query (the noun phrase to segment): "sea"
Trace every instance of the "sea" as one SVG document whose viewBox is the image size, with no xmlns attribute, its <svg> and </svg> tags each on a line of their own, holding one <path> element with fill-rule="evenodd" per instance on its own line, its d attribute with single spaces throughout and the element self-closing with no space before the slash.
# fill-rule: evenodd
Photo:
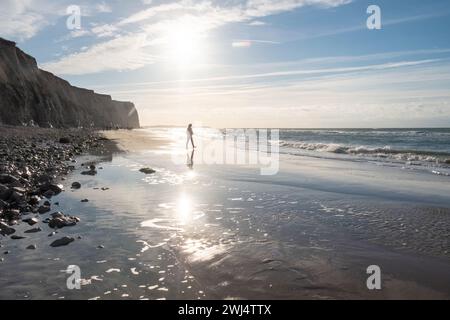
<svg viewBox="0 0 450 320">
<path fill-rule="evenodd" d="M 450 128 L 416 128 L 392 129 L 277 129 L 279 133 L 276 140 L 271 139 L 271 129 L 225 129 L 198 128 L 194 130 L 196 138 L 209 139 L 222 139 L 224 135 L 229 134 L 235 130 L 239 132 L 237 136 L 250 130 L 256 130 L 260 136 L 267 133 L 268 141 L 279 146 L 279 152 L 292 158 L 299 157 L 310 157 L 348 161 L 368 162 L 376 165 L 398 167 L 402 169 L 425 171 L 432 174 L 450 177 Z M 149 131 L 163 137 L 170 132 L 172 140 L 176 134 L 181 141 L 185 142 L 185 128 L 156 128 L 152 127 Z"/>
<path fill-rule="evenodd" d="M 409 168 L 428 171 L 434 174 L 450 176 L 450 128 L 435 128 L 431 129 L 286 129 L 280 130 L 280 153 L 294 155 L 336 159 L 354 161 L 365 161 L 380 165 L 399 166 L 403 168 Z"/>
</svg>

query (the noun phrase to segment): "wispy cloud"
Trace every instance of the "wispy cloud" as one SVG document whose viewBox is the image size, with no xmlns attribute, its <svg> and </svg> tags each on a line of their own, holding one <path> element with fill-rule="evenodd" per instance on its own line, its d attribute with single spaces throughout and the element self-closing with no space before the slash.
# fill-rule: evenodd
<svg viewBox="0 0 450 320">
<path fill-rule="evenodd" d="M 255 19 L 293 10 L 306 6 L 316 6 L 327 8 L 340 6 L 351 2 L 351 0 L 285 0 L 281 1 L 271 0 L 252 0 L 236 2 L 232 5 L 220 5 L 208 0 L 202 1 L 182 0 L 177 2 L 167 3 L 147 7 L 133 14 L 114 23 L 102 25 L 97 25 L 90 29 L 90 33 L 100 38 L 122 36 L 121 38 L 146 37 L 146 41 L 140 41 L 141 47 L 133 46 L 134 50 L 128 50 L 128 53 L 136 56 L 129 56 L 121 63 L 120 57 L 111 58 L 116 54 L 123 54 L 123 49 L 114 47 L 123 43 L 114 39 L 108 40 L 102 43 L 98 43 L 86 51 L 65 56 L 56 61 L 45 63 L 45 67 L 58 74 L 71 74 L 92 73 L 110 70 L 119 70 L 130 69 L 130 60 L 148 61 L 141 58 L 151 50 L 150 46 L 161 45 L 168 41 L 164 37 L 168 30 L 177 24 L 188 24 L 195 27 L 195 32 L 200 35 L 217 28 L 233 23 L 250 22 Z M 115 63 L 109 65 L 102 63 L 101 69 L 94 61 L 98 59 L 90 54 L 97 55 L 100 48 L 108 48 L 107 56 Z M 250 46 L 254 43 L 274 44 L 277 42 L 262 40 L 243 40 L 235 41 L 233 46 L 238 47 Z M 132 68 L 138 68 L 146 65 L 142 63 L 132 63 Z M 149 61 L 154 62 L 156 54 Z M 128 27 L 133 24 L 132 30 Z"/>
<path fill-rule="evenodd" d="M 248 23 L 249 26 L 263 26 L 267 25 L 267 23 L 263 21 L 259 20 L 255 20 Z"/>
<path fill-rule="evenodd" d="M 344 74 L 360 72 L 375 71 L 379 71 L 424 65 L 425 65 L 441 61 L 438 59 L 425 59 L 421 60 L 417 60 L 394 62 L 390 63 L 374 64 L 365 65 L 353 67 L 336 67 L 313 69 L 304 68 L 295 70 L 281 71 L 275 71 L 262 73 L 242 74 L 220 76 L 204 78 L 197 78 L 178 80 L 131 83 L 117 85 L 112 87 L 128 86 L 138 87 L 141 86 L 149 87 L 159 85 L 177 84 L 181 83 L 185 84 L 194 83 L 205 83 L 229 81 L 255 79 L 265 79 L 298 76 L 312 76 L 332 74 Z M 99 85 L 94 88 L 104 88 L 104 86 Z M 270 68 L 273 64 L 268 64 Z M 354 59 L 358 59 L 357 55 Z"/>
<path fill-rule="evenodd" d="M 71 54 L 58 61 L 54 62 L 45 63 L 40 66 L 44 69 L 63 74 L 82 75 L 82 74 L 99 72 L 111 70 L 123 71 L 128 70 L 134 70 L 154 62 L 154 57 L 144 51 L 147 41 L 145 34 L 134 34 L 127 36 L 120 36 L 112 40 L 98 44 L 88 48 L 84 51 Z"/>
<path fill-rule="evenodd" d="M 99 4 L 96 5 L 96 8 L 99 13 L 111 13 L 112 11 L 112 10 L 111 6 L 107 4 L 104 1 Z"/>
<path fill-rule="evenodd" d="M 54 16 L 56 16 L 60 8 L 59 4 L 48 1 L 40 0 L 1 0 L 0 17 L 0 35 L 20 40 L 25 40 L 31 38 L 44 28 L 50 24 Z"/>
</svg>

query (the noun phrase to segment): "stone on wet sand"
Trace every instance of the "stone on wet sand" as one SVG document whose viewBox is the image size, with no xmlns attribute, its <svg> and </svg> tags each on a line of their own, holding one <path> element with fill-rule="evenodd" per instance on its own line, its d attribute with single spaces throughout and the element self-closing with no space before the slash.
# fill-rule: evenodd
<svg viewBox="0 0 450 320">
<path fill-rule="evenodd" d="M 13 240 L 19 240 L 24 239 L 27 237 L 15 235 L 12 235 L 10 238 Z"/>
<path fill-rule="evenodd" d="M 78 182 L 73 182 L 71 186 L 73 190 L 74 189 L 79 189 L 81 188 L 81 184 Z"/>
<path fill-rule="evenodd" d="M 96 166 L 92 164 L 89 166 L 89 170 L 81 172 L 82 175 L 89 175 L 93 176 L 97 174 L 96 167 Z"/>
<path fill-rule="evenodd" d="M 50 206 L 43 205 L 38 208 L 38 212 L 39 214 L 43 214 L 49 212 L 51 210 Z"/>
<path fill-rule="evenodd" d="M 43 195 L 44 195 L 45 198 L 50 199 L 54 196 L 55 196 L 55 192 L 52 190 L 49 190 L 45 191 Z"/>
<path fill-rule="evenodd" d="M 4 236 L 7 236 L 12 234 L 15 233 L 15 229 L 14 229 L 10 227 L 5 223 L 4 222 L 0 222 L 0 234 Z"/>
<path fill-rule="evenodd" d="M 33 250 L 37 249 L 37 246 L 34 244 L 27 246 L 26 249 Z"/>
<path fill-rule="evenodd" d="M 152 174 L 156 172 L 154 169 L 148 168 L 141 168 L 139 171 L 145 174 Z"/>
<path fill-rule="evenodd" d="M 31 226 L 39 222 L 40 221 L 36 218 L 26 218 L 28 219 L 23 219 L 22 221 L 27 223 Z"/>
<path fill-rule="evenodd" d="M 95 170 L 88 170 L 86 171 L 82 171 L 81 174 L 84 175 L 89 175 L 93 176 L 97 174 L 97 171 Z"/>
<path fill-rule="evenodd" d="M 60 212 L 57 212 L 52 214 L 52 218 L 48 222 L 49 227 L 52 228 L 58 228 L 58 229 L 69 226 L 73 226 L 77 224 L 80 220 L 78 217 L 66 215 Z"/>
<path fill-rule="evenodd" d="M 34 228 L 24 231 L 24 233 L 36 233 L 41 231 L 43 230 L 39 227 L 35 228 Z"/>
<path fill-rule="evenodd" d="M 76 240 L 74 238 L 65 236 L 65 237 L 58 239 L 54 241 L 49 245 L 52 247 L 56 247 L 65 246 Z"/>
<path fill-rule="evenodd" d="M 89 200 L 88 199 L 84 199 L 80 201 L 84 203 L 89 202 Z"/>
<path fill-rule="evenodd" d="M 46 186 L 49 189 L 47 190 L 52 190 L 55 194 L 59 194 L 64 191 L 64 186 L 61 184 L 60 184 L 51 183 Z"/>
</svg>

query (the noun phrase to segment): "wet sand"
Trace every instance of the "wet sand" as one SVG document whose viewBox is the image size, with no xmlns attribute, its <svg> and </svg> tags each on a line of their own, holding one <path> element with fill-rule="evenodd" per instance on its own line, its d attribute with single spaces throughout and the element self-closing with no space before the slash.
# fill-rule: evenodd
<svg viewBox="0 0 450 320">
<path fill-rule="evenodd" d="M 246 166 L 200 164 L 195 155 L 193 169 L 173 162 L 174 150 L 185 162 L 187 154 L 165 136 L 155 139 L 144 130 L 112 132 L 108 137 L 116 140 L 127 152 L 114 155 L 110 161 L 98 161 L 97 166 L 102 168 L 96 176 L 81 175 L 82 167 L 78 166 L 65 183 L 68 187 L 74 181 L 80 181 L 82 188 L 75 190 L 68 189 L 51 200 L 59 203 L 59 210 L 79 216 L 82 222 L 76 226 L 59 230 L 59 236 L 68 235 L 77 239 L 66 247 L 49 248 L 48 230 L 33 235 L 33 241 L 42 244 L 34 251 L 25 249 L 30 239 L 16 240 L 2 239 L 3 250 L 11 251 L 0 264 L 0 298 L 31 299 L 275 299 L 450 299 L 450 201 L 448 179 L 363 164 L 327 160 L 282 158 L 279 175 L 268 177 L 260 176 L 258 168 Z M 374 264 L 380 266 L 382 273 L 382 291 L 369 291 L 366 286 L 366 267 Z M 81 290 L 69 290 L 66 286 L 66 267 L 74 264 L 80 267 L 83 279 Z M 145 166 L 156 170 L 155 174 L 146 175 L 138 171 Z M 95 160 L 95 156 L 77 159 L 79 164 Z M 22 225 L 17 227 L 17 233 L 22 234 L 26 228 Z"/>
<path fill-rule="evenodd" d="M 150 132 L 141 130 L 125 130 L 121 129 L 119 130 L 115 130 L 101 131 L 101 134 L 110 140 L 116 143 L 117 147 L 121 150 L 125 152 L 140 152 L 153 149 L 156 149 L 168 144 L 170 141 L 167 139 L 153 135 Z"/>
</svg>

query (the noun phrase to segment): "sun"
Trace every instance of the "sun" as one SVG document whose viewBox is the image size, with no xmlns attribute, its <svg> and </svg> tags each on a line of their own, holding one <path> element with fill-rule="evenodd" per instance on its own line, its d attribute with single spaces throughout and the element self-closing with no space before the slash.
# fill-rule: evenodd
<svg viewBox="0 0 450 320">
<path fill-rule="evenodd" d="M 207 56 L 206 35 L 202 28 L 200 27 L 192 21 L 181 19 L 179 21 L 174 21 L 167 26 L 164 38 L 165 53 L 164 53 L 168 61 L 183 69 L 187 69 L 194 68 L 199 65 L 204 63 Z"/>
</svg>

